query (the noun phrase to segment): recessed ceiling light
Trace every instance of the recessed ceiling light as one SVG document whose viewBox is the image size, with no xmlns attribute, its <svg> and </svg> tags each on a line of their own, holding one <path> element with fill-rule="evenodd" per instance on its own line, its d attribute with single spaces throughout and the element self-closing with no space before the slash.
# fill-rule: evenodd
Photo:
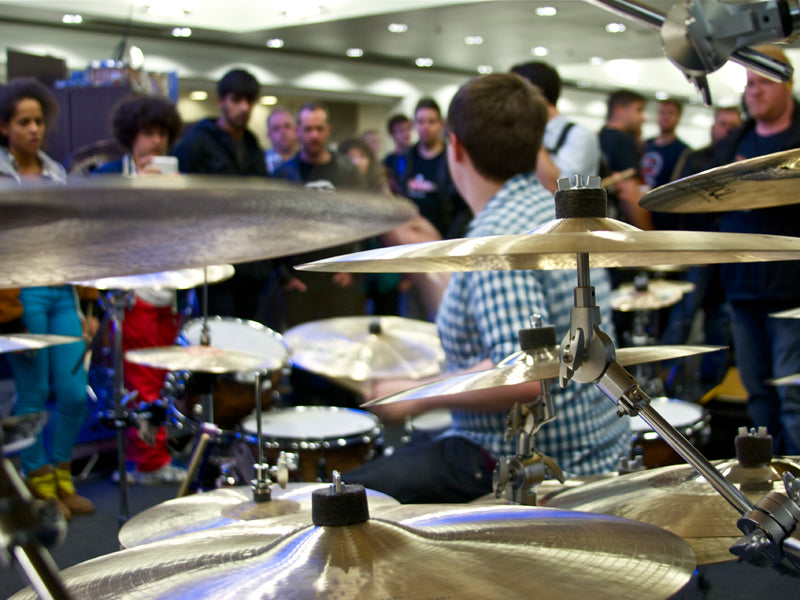
<svg viewBox="0 0 800 600">
<path fill-rule="evenodd" d="M 604 63 L 605 62 L 603 58 L 598 56 L 594 56 L 590 58 L 590 63 L 593 65 L 600 65 Z"/>
<path fill-rule="evenodd" d="M 408 29 L 408 25 L 403 23 L 392 23 L 388 25 L 388 30 L 393 33 L 405 33 Z"/>
<path fill-rule="evenodd" d="M 172 37 L 189 37 L 193 34 L 191 28 L 187 27 L 175 27 L 172 31 Z"/>
<path fill-rule="evenodd" d="M 278 97 L 270 95 L 265 95 L 260 98 L 259 102 L 263 105 L 270 106 L 275 106 L 278 102 Z"/>
<path fill-rule="evenodd" d="M 557 13 L 557 9 L 552 6 L 542 6 L 536 8 L 537 15 L 542 16 L 555 16 Z"/>
<path fill-rule="evenodd" d="M 536 56 L 542 57 L 548 55 L 550 51 L 545 47 L 539 46 L 531 49 L 531 53 Z"/>
<path fill-rule="evenodd" d="M 346 52 L 346 56 L 353 58 L 358 58 L 362 57 L 364 53 L 363 49 L 359 48 L 349 48 Z"/>
<path fill-rule="evenodd" d="M 62 23 L 69 24 L 79 24 L 83 22 L 83 17 L 79 14 L 64 14 L 62 17 Z"/>
<path fill-rule="evenodd" d="M 465 44 L 470 45 L 479 45 L 483 43 L 483 40 L 482 36 L 478 35 L 475 35 L 471 36 L 467 36 L 464 38 Z"/>
<path fill-rule="evenodd" d="M 431 67 L 433 64 L 433 59 L 428 57 L 420 57 L 415 60 L 416 66 L 424 68 Z"/>
<path fill-rule="evenodd" d="M 205 91 L 199 90 L 189 92 L 189 99 L 196 101 L 205 101 L 208 97 L 208 93 Z"/>
<path fill-rule="evenodd" d="M 624 23 L 613 22 L 607 24 L 605 28 L 608 33 L 621 33 L 626 31 L 626 27 Z"/>
<path fill-rule="evenodd" d="M 669 98 L 669 94 L 665 91 L 657 91 L 655 94 L 655 98 L 659 100 L 664 100 L 668 98 Z"/>
<path fill-rule="evenodd" d="M 479 65 L 477 68 L 478 73 L 483 74 L 489 74 L 493 72 L 493 70 L 492 66 L 488 65 Z"/>
<path fill-rule="evenodd" d="M 270 48 L 276 49 L 277 48 L 282 48 L 284 45 L 284 40 L 279 38 L 274 38 L 272 39 L 268 39 L 266 42 L 266 46 Z"/>
</svg>

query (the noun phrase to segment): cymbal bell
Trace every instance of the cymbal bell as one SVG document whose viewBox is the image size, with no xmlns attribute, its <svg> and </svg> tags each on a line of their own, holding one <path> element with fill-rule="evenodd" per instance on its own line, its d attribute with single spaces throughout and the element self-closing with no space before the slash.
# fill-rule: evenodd
<svg viewBox="0 0 800 600">
<path fill-rule="evenodd" d="M 193 532 L 206 531 L 235 524 L 259 521 L 266 531 L 274 525 L 279 532 L 288 533 L 296 528 L 311 523 L 311 500 L 313 491 L 331 486 L 324 483 L 288 483 L 285 490 L 274 484 L 271 488 L 272 500 L 265 502 L 254 502 L 251 486 L 223 488 L 166 501 L 135 515 L 123 525 L 118 534 L 121 547 L 128 548 Z M 378 513 L 388 508 L 398 506 L 400 502 L 387 495 L 371 490 L 366 490 L 370 513 Z"/>
<path fill-rule="evenodd" d="M 554 495 L 546 500 L 547 507 L 586 511 L 618 516 L 652 524 L 670 531 L 692 543 L 694 539 L 704 540 L 705 549 L 696 548 L 699 564 L 735 559 L 728 551 L 729 545 L 722 547 L 705 540 L 721 538 L 727 543 L 729 538 L 738 539 L 742 535 L 736 525 L 740 514 L 689 465 L 676 465 L 631 473 L 579 486 Z M 767 468 L 745 468 L 740 466 L 737 460 L 712 461 L 719 471 L 735 484 L 754 504 L 770 491 L 785 491 L 780 475 L 787 470 L 796 476 L 800 473 L 800 464 L 792 457 L 775 457 Z"/>
<path fill-rule="evenodd" d="M 644 231 L 610 218 L 574 217 L 553 220 L 525 234 L 490 236 L 428 242 L 380 248 L 307 263 L 296 267 L 300 270 L 335 272 L 437 272 L 532 269 L 551 270 L 577 268 L 577 253 L 588 254 L 590 267 L 641 267 L 653 265 L 676 264 L 691 265 L 736 262 L 755 262 L 800 259 L 800 238 L 769 235 L 713 232 L 663 231 Z"/>
<path fill-rule="evenodd" d="M 393 316 L 349 316 L 314 321 L 295 326 L 284 333 L 284 338 L 292 350 L 292 363 L 306 370 L 334 378 L 344 378 L 359 382 L 374 379 L 399 377 L 417 379 L 440 373 L 445 359 L 436 325 L 425 321 Z"/>
<path fill-rule="evenodd" d="M 0 215 L 0 287 L 22 287 L 197 267 L 210 264 L 237 263 L 295 254 L 367 238 L 401 225 L 418 214 L 415 206 L 405 199 L 361 192 L 319 191 L 265 178 L 190 176 L 133 178 L 111 176 L 69 179 L 67 186 L 44 182 L 0 182 Z"/>
<path fill-rule="evenodd" d="M 493 388 L 506 385 L 514 385 L 537 380 L 553 379 L 558 377 L 560 365 L 558 347 L 542 348 L 534 357 L 523 351 L 517 352 L 504 359 L 495 368 L 456 376 L 420 386 L 389 396 L 367 402 L 361 406 L 365 407 L 443 395 L 449 395 L 467 391 Z M 680 358 L 720 350 L 724 347 L 677 345 L 675 346 L 649 346 L 620 348 L 616 349 L 616 359 L 623 366 Z"/>
<path fill-rule="evenodd" d="M 49 346 L 74 343 L 82 341 L 82 338 L 77 336 L 68 336 L 49 334 L 40 334 L 21 333 L 17 334 L 8 334 L 0 335 L 0 353 L 12 352 L 41 349 Z"/>
<path fill-rule="evenodd" d="M 232 265 L 211 265 L 204 268 L 183 269 L 171 271 L 164 271 L 146 274 L 104 278 L 77 282 L 72 282 L 78 285 L 104 290 L 131 290 L 139 288 L 151 288 L 180 290 L 193 288 L 202 285 L 206 282 L 210 284 L 226 280 L 233 276 L 235 270 Z"/>
<path fill-rule="evenodd" d="M 348 598 L 372 599 L 400 597 L 411 600 L 443 595 L 462 598 L 490 598 L 512 591 L 514 595 L 568 600 L 585 598 L 588 589 L 599 600 L 668 598 L 689 581 L 696 562 L 688 544 L 675 535 L 653 526 L 612 517 L 534 507 L 435 505 L 434 512 L 403 523 L 375 517 L 354 525 L 302 527 L 278 538 L 255 522 L 191 533 L 112 553 L 64 570 L 61 575 L 68 591 L 77 597 L 90 597 L 94 600 L 171 597 L 214 598 Z M 35 592 L 25 589 L 14 599 L 35 598 Z"/>
<path fill-rule="evenodd" d="M 622 284 L 616 289 L 612 291 L 611 300 L 611 305 L 613 309 L 625 312 L 649 310 L 657 310 L 671 306 L 679 302 L 683 295 L 692 291 L 695 285 L 690 282 L 675 282 L 668 280 L 649 280 L 645 289 L 640 289 L 633 283 Z"/>
<path fill-rule="evenodd" d="M 125 359 L 130 362 L 156 368 L 165 369 L 169 371 L 186 371 L 218 374 L 250 371 L 273 370 L 282 367 L 282 361 L 278 356 L 262 355 L 210 346 L 197 345 L 195 346 L 173 346 L 155 347 L 130 350 L 125 353 Z"/>
<path fill-rule="evenodd" d="M 736 162 L 704 171 L 655 188 L 643 196 L 639 203 L 641 207 L 652 211 L 686 213 L 699 213 L 756 209 L 795 204 L 799 201 L 796 197 L 798 180 L 800 176 L 800 150 L 793 149 Z"/>
</svg>

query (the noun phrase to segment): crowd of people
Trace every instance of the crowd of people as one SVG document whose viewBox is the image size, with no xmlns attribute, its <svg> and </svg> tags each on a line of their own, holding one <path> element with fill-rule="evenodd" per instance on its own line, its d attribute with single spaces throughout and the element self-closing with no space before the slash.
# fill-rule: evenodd
<svg viewBox="0 0 800 600">
<path fill-rule="evenodd" d="M 434 98 L 419 98 L 412 116 L 393 115 L 386 124 L 394 150 L 380 157 L 380 135 L 375 129 L 332 146 L 331 113 L 322 103 L 307 102 L 296 112 L 274 107 L 266 121 L 270 148 L 264 152 L 248 124 L 261 87 L 253 74 L 237 68 L 222 76 L 217 87 L 219 114 L 184 127 L 176 108 L 166 99 L 139 95 L 121 103 L 113 113 L 113 133 L 126 154 L 91 174 L 158 175 L 152 157 L 173 154 L 182 174 L 279 178 L 301 185 L 405 196 L 418 206 L 419 218 L 379 238 L 309 253 L 237 265 L 233 278 L 208 286 L 208 314 L 260 322 L 280 332 L 311 320 L 371 313 L 436 321 L 447 360 L 447 375 L 489 368 L 518 349 L 518 333 L 536 312 L 562 336 L 569 328 L 575 276 L 569 271 L 490 271 L 443 276 L 296 272 L 296 264 L 379 245 L 526 232 L 555 217 L 553 199 L 558 179 L 576 174 L 610 176 L 609 209 L 612 215 L 644 229 L 692 229 L 798 235 L 798 206 L 723 213 L 718 217 L 677 218 L 644 210 L 638 202 L 646 190 L 714 166 L 800 146 L 800 112 L 790 83 L 776 83 L 750 72 L 742 106 L 717 108 L 709 147 L 694 151 L 675 134 L 683 106 L 672 98 L 657 102 L 658 136 L 641 139 L 647 98 L 632 89 L 610 93 L 606 122 L 599 133 L 571 121 L 557 109 L 562 85 L 557 70 L 543 61 L 515 65 L 508 73 L 477 76 L 459 88 L 444 115 Z M 770 313 L 800 306 L 797 261 L 696 268 L 686 274 L 696 288 L 675 310 L 663 334 L 670 343 L 685 343 L 694 313 L 704 311 L 708 343 L 731 342 L 749 399 L 748 408 L 753 425 L 769 427 L 778 454 L 800 454 L 800 388 L 766 386 L 767 379 L 800 372 L 800 320 L 777 322 Z M 441 406 L 452 412 L 452 427 L 431 441 L 406 447 L 345 474 L 345 479 L 391 495 L 404 502 L 460 502 L 491 492 L 493 471 L 499 456 L 515 452 L 513 441 L 505 440 L 506 413 L 517 402 L 531 402 L 547 383 L 532 383 L 401 403 L 378 411 L 381 418 L 395 421 Z M 20 465 L 35 496 L 56 502 L 65 515 L 92 512 L 92 502 L 78 495 L 71 480 L 70 457 L 86 407 L 86 370 L 73 368 L 84 347 L 78 342 L 8 356 L 16 387 L 16 414 L 41 411 L 54 399 L 53 433 L 20 452 Z M 537 433 L 536 448 L 555 459 L 567 476 L 612 472 L 630 444 L 627 422 L 594 385 L 553 386 L 558 418 Z M 57 108 L 50 92 L 32 79 L 11 80 L 0 92 L 0 176 L 21 180 L 39 178 L 66 184 L 65 169 L 42 151 L 45 134 Z M 0 291 L 0 331 L 83 335 L 86 328 L 74 286 L 61 285 Z M 139 289 L 124 322 L 125 349 L 172 344 L 181 324 L 176 293 Z M 134 482 L 178 481 L 187 473 L 171 459 L 163 426 L 154 443 L 145 444 L 132 429 L 127 450 Z M 144 401 L 158 400 L 165 372 L 125 363 L 125 384 Z M 312 373 L 298 374 L 292 382 L 298 404 L 336 395 Z M 614 336 L 609 297 L 613 283 L 609 273 L 601 269 L 591 273 L 606 330 Z M 410 380 L 374 381 L 371 398 L 420 384 Z M 767 46 L 761 50 L 788 63 L 780 49 Z M 714 383 L 724 365 L 716 365 L 705 381 Z"/>
</svg>

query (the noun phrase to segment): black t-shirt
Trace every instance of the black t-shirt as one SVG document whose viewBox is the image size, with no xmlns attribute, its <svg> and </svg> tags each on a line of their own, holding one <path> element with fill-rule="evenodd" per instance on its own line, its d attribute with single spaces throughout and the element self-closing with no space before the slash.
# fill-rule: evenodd
<svg viewBox="0 0 800 600">
<path fill-rule="evenodd" d="M 778 152 L 786 148 L 786 143 L 791 133 L 790 129 L 771 136 L 762 136 L 757 134 L 754 127 L 743 136 L 736 148 L 736 155 L 746 158 L 752 158 Z"/>
</svg>

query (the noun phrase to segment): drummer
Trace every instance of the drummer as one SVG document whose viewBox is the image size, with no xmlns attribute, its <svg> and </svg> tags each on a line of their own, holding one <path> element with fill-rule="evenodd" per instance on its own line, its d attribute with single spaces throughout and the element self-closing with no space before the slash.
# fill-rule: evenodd
<svg viewBox="0 0 800 600">
<path fill-rule="evenodd" d="M 157 165 L 154 158 L 164 156 L 177 138 L 182 128 L 182 121 L 173 103 L 166 98 L 140 95 L 127 98 L 117 105 L 112 114 L 112 127 L 116 140 L 128 152 L 121 158 L 96 169 L 95 174 L 162 175 L 164 166 Z M 134 290 L 135 304 L 126 311 L 123 323 L 122 352 L 134 349 L 172 345 L 177 335 L 178 323 L 175 290 L 165 289 L 142 288 Z M 128 477 L 131 482 L 151 484 L 180 482 L 186 477 L 186 469 L 173 463 L 168 448 L 165 426 L 159 425 L 152 430 L 129 427 L 127 431 L 127 459 L 132 467 Z M 124 361 L 124 377 L 127 390 L 138 392 L 135 401 L 149 403 L 160 399 L 166 371 Z"/>
<path fill-rule="evenodd" d="M 453 180 L 475 216 L 468 231 L 468 237 L 523 233 L 555 217 L 553 198 L 533 174 L 547 116 L 545 102 L 537 89 L 515 74 L 493 74 L 474 79 L 459 88 L 449 108 L 449 140 L 447 157 Z M 514 442 L 504 440 L 507 413 L 515 402 L 531 402 L 541 392 L 539 382 L 382 405 L 377 415 L 386 420 L 400 419 L 443 406 L 452 409 L 453 427 L 429 443 L 408 446 L 344 474 L 343 480 L 386 493 L 405 503 L 444 502 L 466 502 L 492 492 L 492 473 L 499 456 L 517 454 Z M 437 324 L 451 375 L 491 367 L 518 349 L 518 330 L 528 327 L 530 314 L 538 313 L 562 335 L 569 330 L 576 274 L 571 270 L 540 271 L 531 270 L 455 273 L 448 279 L 437 314 Z M 536 433 L 535 449 L 555 459 L 567 477 L 613 471 L 629 442 L 628 421 L 617 417 L 615 407 L 595 386 L 570 383 L 565 389 L 552 385 L 557 418 Z M 607 331 L 611 328 L 609 278 L 604 271 L 591 272 Z M 382 380 L 375 383 L 372 395 L 380 397 L 418 385 L 420 381 Z M 419 228 L 395 231 L 397 237 L 418 241 Z M 425 278 L 429 285 L 438 286 L 443 279 Z"/>
</svg>

